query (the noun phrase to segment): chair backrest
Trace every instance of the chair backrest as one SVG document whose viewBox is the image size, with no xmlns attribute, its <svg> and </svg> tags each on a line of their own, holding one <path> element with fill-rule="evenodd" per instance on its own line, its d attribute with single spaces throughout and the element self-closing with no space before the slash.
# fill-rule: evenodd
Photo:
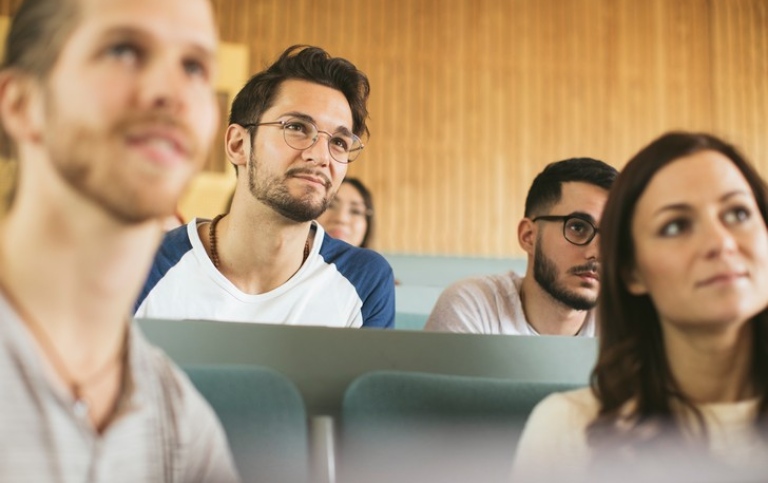
<svg viewBox="0 0 768 483">
<path fill-rule="evenodd" d="M 309 456 L 306 409 L 299 391 L 289 379 L 272 369 L 255 366 L 209 365 L 183 367 L 192 382 L 213 408 L 223 425 L 237 466 L 245 481 L 307 481 L 309 469 Z"/>
<path fill-rule="evenodd" d="M 343 399 L 341 442 L 341 465 L 346 471 L 347 481 L 351 481 L 374 468 L 381 481 L 425 480 L 440 481 L 504 481 L 508 476 L 520 430 L 535 405 L 550 393 L 578 388 L 576 384 L 529 382 L 474 377 L 388 371 L 378 371 L 359 376 L 348 388 Z"/>
<path fill-rule="evenodd" d="M 401 330 L 422 331 L 428 319 L 428 314 L 400 312 L 396 312 L 395 317 L 395 328 Z"/>
</svg>

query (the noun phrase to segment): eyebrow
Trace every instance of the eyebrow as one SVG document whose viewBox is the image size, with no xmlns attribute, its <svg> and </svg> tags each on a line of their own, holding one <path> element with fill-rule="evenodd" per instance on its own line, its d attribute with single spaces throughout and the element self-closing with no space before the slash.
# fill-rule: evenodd
<svg viewBox="0 0 768 483">
<path fill-rule="evenodd" d="M 284 113 L 279 117 L 283 117 L 287 116 L 297 118 L 304 121 L 314 123 L 312 124 L 317 124 L 317 121 L 311 116 L 301 112 L 295 111 L 292 111 Z M 333 134 L 341 134 L 351 136 L 354 134 L 346 126 L 340 125 L 333 131 Z"/>
<path fill-rule="evenodd" d="M 690 211 L 694 209 L 690 204 L 683 202 L 675 203 L 663 206 L 655 211 L 653 214 L 654 217 L 667 211 Z M 721 203 L 727 201 L 732 198 L 740 195 L 744 196 L 748 196 L 751 194 L 748 191 L 740 189 L 736 190 L 730 191 L 721 196 L 717 201 Z"/>
<path fill-rule="evenodd" d="M 117 40 L 126 39 L 146 44 L 148 42 L 161 42 L 153 32 L 131 26 L 119 25 L 111 27 L 100 33 L 97 43 L 106 43 Z M 214 43 L 210 45 L 195 39 L 183 39 L 184 47 L 190 49 L 194 55 L 200 56 L 204 57 L 207 62 L 215 62 L 217 47 Z"/>
<path fill-rule="evenodd" d="M 575 217 L 588 221 L 594 225 L 596 221 L 593 216 L 585 212 L 577 211 L 575 211 L 565 216 L 574 217 Z"/>
</svg>

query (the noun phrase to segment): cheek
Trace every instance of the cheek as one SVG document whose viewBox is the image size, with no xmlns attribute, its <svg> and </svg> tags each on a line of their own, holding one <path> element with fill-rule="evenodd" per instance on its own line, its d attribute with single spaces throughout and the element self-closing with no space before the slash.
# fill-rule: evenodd
<svg viewBox="0 0 768 483">
<path fill-rule="evenodd" d="M 190 121 L 194 127 L 198 136 L 204 141 L 205 147 L 210 147 L 213 142 L 221 117 L 220 108 L 216 101 L 214 96 L 206 90 L 205 94 L 201 95 L 191 102 L 192 109 L 190 109 L 191 117 Z M 199 99 L 207 99 L 202 102 Z"/>
<path fill-rule="evenodd" d="M 346 164 L 339 163 L 331 159 L 330 162 L 330 167 L 331 171 L 332 181 L 334 188 L 334 192 L 337 192 L 341 185 L 343 180 L 346 175 L 348 169 L 348 165 Z"/>
<path fill-rule="evenodd" d="M 681 250 L 676 254 L 662 248 L 636 254 L 637 272 L 636 272 L 655 304 L 664 304 L 667 299 L 678 299 L 681 287 L 685 284 L 684 275 L 685 268 L 684 255 Z"/>
<path fill-rule="evenodd" d="M 367 228 L 367 222 L 363 219 L 355 222 L 354 227 L 356 232 L 360 234 L 363 237 Z"/>
<path fill-rule="evenodd" d="M 758 280 L 759 285 L 768 285 L 768 234 L 762 229 L 756 236 L 752 237 L 750 242 L 749 251 L 751 251 L 751 270 L 753 271 L 755 279 Z"/>
</svg>

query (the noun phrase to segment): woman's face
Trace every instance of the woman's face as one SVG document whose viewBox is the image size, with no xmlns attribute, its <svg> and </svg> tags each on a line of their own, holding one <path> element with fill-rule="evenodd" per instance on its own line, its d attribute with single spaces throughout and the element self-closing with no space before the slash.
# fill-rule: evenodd
<svg viewBox="0 0 768 483">
<path fill-rule="evenodd" d="M 665 329 L 673 327 L 683 331 L 700 330 L 715 330 L 744 322 L 768 306 L 768 232 L 750 187 L 741 172 L 726 156 L 714 151 L 703 151 L 675 160 L 657 172 L 638 201 L 631 227 L 635 248 L 635 267 L 625 278 L 629 291 L 636 295 L 649 294 Z"/>
<path fill-rule="evenodd" d="M 318 222 L 323 226 L 330 236 L 344 241 L 354 246 L 360 246 L 366 234 L 368 226 L 366 216 L 367 208 L 362 196 L 354 186 L 348 183 L 342 183 L 332 202 L 326 211 L 318 218 Z"/>
</svg>

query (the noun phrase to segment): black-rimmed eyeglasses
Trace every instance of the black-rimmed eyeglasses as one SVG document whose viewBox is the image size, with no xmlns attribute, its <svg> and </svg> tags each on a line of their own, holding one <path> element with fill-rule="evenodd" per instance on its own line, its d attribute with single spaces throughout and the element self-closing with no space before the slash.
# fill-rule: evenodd
<svg viewBox="0 0 768 483">
<path fill-rule="evenodd" d="M 346 164 L 355 160 L 363 149 L 364 145 L 358 136 L 352 133 L 342 132 L 331 133 L 319 130 L 315 124 L 307 120 L 291 118 L 284 120 L 271 122 L 240 124 L 245 128 L 274 125 L 282 128 L 286 144 L 293 149 L 304 150 L 310 148 L 318 141 L 320 133 L 326 134 L 329 138 L 328 147 L 331 157 L 337 162 Z"/>
<path fill-rule="evenodd" d="M 532 222 L 541 221 L 563 221 L 563 235 L 566 240 L 574 245 L 583 246 L 589 244 L 594 238 L 598 232 L 598 228 L 588 219 L 579 215 L 570 215 L 562 216 L 549 215 L 532 218 Z"/>
</svg>

